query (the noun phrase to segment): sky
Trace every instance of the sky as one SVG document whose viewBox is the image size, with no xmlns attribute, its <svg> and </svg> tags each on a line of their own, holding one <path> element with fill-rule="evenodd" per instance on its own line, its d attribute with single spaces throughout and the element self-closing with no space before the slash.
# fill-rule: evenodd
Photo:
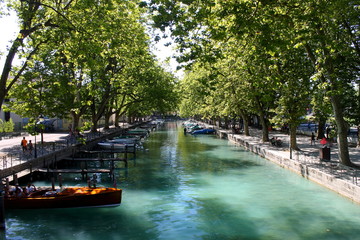
<svg viewBox="0 0 360 240">
<path fill-rule="evenodd" d="M 11 40 L 15 38 L 16 34 L 19 30 L 19 29 L 16 22 L 16 17 L 14 13 L 13 15 L 9 16 L 1 16 L 0 14 L 0 27 L 1 31 L 0 42 L 0 51 L 1 53 L 0 68 L 2 71 L 6 56 L 7 50 L 6 52 L 7 47 L 11 46 L 9 42 Z"/>
<path fill-rule="evenodd" d="M 8 16 L 0 16 L 0 27 L 1 31 L 0 40 L 0 50 L 1 54 L 0 65 L 0 71 L 2 71 L 6 56 L 7 51 L 6 49 L 11 46 L 9 42 L 14 39 L 16 35 L 19 31 L 16 21 L 17 21 L 16 15 L 14 14 Z M 163 40 L 156 44 L 156 50 L 153 50 L 154 54 L 158 57 L 159 61 L 162 62 L 167 58 L 170 57 L 170 66 L 164 65 L 165 69 L 172 72 L 176 77 L 182 78 L 184 72 L 180 71 L 176 71 L 177 64 L 176 60 L 172 57 L 174 53 L 173 49 L 173 45 L 166 47 L 163 45 L 169 40 Z M 15 64 L 21 62 L 18 60 L 14 60 Z"/>
</svg>

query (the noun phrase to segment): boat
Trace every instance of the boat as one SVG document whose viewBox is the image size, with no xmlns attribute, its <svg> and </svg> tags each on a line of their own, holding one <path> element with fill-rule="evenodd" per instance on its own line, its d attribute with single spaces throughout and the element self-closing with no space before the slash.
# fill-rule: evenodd
<svg viewBox="0 0 360 240">
<path fill-rule="evenodd" d="M 142 138 L 147 137 L 149 135 L 150 131 L 146 129 L 141 129 L 135 128 L 137 129 L 131 129 L 126 132 L 127 135 L 133 135 L 140 136 Z"/>
<path fill-rule="evenodd" d="M 117 143 L 130 144 L 134 144 L 138 142 L 139 140 L 136 138 L 113 138 L 115 139 L 108 140 L 105 142 Z"/>
<path fill-rule="evenodd" d="M 120 135 L 122 136 L 117 136 L 112 139 L 125 139 L 134 138 L 139 141 L 140 139 L 141 141 L 141 137 L 140 136 L 132 135 Z"/>
<path fill-rule="evenodd" d="M 216 132 L 216 131 L 215 129 L 207 128 L 203 128 L 205 129 L 201 129 L 193 131 L 191 134 L 195 135 L 198 134 L 212 134 Z"/>
<path fill-rule="evenodd" d="M 119 143 L 113 142 L 103 141 L 105 142 L 99 142 L 98 145 L 100 148 L 105 149 L 109 149 L 124 150 L 128 148 L 134 148 L 135 146 L 136 145 L 132 143 L 132 144 Z"/>
<path fill-rule="evenodd" d="M 5 209 L 29 209 L 52 208 L 66 208 L 89 207 L 113 207 L 121 205 L 122 189 L 101 187 L 67 187 L 60 190 L 52 190 L 51 188 L 43 189 L 39 189 L 30 193 L 28 196 L 12 196 L 4 197 L 4 205 Z"/>
</svg>

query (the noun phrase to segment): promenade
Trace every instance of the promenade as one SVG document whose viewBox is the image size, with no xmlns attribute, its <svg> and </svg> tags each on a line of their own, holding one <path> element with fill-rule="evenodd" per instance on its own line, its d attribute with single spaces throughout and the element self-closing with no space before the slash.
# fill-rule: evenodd
<svg viewBox="0 0 360 240">
<path fill-rule="evenodd" d="M 303 160 L 314 161 L 319 162 L 319 149 L 324 145 L 320 144 L 320 140 L 316 140 L 315 144 L 311 145 L 311 140 L 310 136 L 299 134 L 298 133 L 297 137 L 297 144 L 300 150 L 301 151 L 293 151 L 293 158 L 299 157 L 300 158 L 307 158 Z M 285 157 L 290 157 L 289 144 L 290 139 L 289 135 L 278 131 L 269 131 L 269 138 L 276 137 L 282 140 L 283 144 L 281 148 L 272 146 L 268 143 L 265 145 L 269 145 L 268 148 L 279 152 L 277 153 Z M 259 129 L 250 128 L 250 136 L 245 136 L 241 135 L 243 139 L 247 139 L 247 141 L 262 143 L 261 139 L 262 133 Z M 349 151 L 351 162 L 355 163 L 360 165 L 360 148 L 353 147 L 349 147 Z M 332 143 L 330 149 L 331 147 L 331 163 L 339 163 L 338 148 L 337 143 Z"/>
<path fill-rule="evenodd" d="M 74 136 L 70 137 L 68 132 L 56 132 L 52 133 L 44 133 L 42 138 L 40 133 L 36 137 L 28 134 L 24 133 L 20 136 L 9 138 L 2 138 L 0 141 L 0 171 L 20 164 L 31 160 L 35 158 L 35 151 L 38 158 L 46 155 L 66 148 L 78 143 Z M 98 132 L 94 133 L 87 131 L 83 133 L 82 137 L 87 141 L 104 136 L 120 130 L 111 125 L 110 129 L 105 130 L 100 128 Z M 28 143 L 30 139 L 33 144 L 34 148 L 31 154 L 29 151 L 23 152 L 20 143 L 24 136 Z M 130 128 L 138 124 L 131 125 L 123 122 L 121 129 L 125 129 Z M 35 141 L 36 143 L 36 152 L 35 149 Z M 44 140 L 42 145 L 41 140 Z"/>
</svg>

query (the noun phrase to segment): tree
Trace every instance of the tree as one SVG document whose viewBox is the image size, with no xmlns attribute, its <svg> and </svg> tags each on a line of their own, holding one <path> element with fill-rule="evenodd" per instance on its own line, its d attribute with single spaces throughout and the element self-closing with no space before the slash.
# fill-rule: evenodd
<svg viewBox="0 0 360 240">
<path fill-rule="evenodd" d="M 8 4 L 9 9 L 14 10 L 19 18 L 20 24 L 20 29 L 19 33 L 11 45 L 7 54 L 0 80 L 0 109 L 9 91 L 22 75 L 25 70 L 28 66 L 28 61 L 32 59 L 34 54 L 38 52 L 39 48 L 49 40 L 41 34 L 50 32 L 55 29 L 62 28 L 68 31 L 69 29 L 74 30 L 74 26 L 65 15 L 73 5 L 73 1 L 57 3 L 50 1 L 29 1 L 25 0 L 20 2 L 16 1 L 10 1 Z M 16 55 L 17 55 L 24 60 L 21 67 L 13 68 L 13 61 Z"/>
<path fill-rule="evenodd" d="M 245 52 L 245 69 L 252 78 L 249 82 L 254 94 L 254 98 L 263 127 L 263 140 L 266 140 L 267 133 L 265 128 L 268 118 L 268 105 L 264 104 L 275 99 L 271 92 L 276 91 L 284 95 L 278 102 L 278 112 L 283 113 L 287 112 L 294 133 L 301 111 L 291 112 L 289 102 L 285 101 L 290 92 L 291 88 L 287 88 L 286 84 L 301 79 L 305 88 L 303 92 L 297 91 L 304 100 L 305 108 L 309 105 L 307 96 L 313 85 L 325 90 L 324 97 L 330 99 L 337 127 L 338 141 L 341 162 L 346 165 L 352 165 L 349 158 L 347 139 L 348 125 L 345 119 L 345 106 L 343 100 L 348 88 L 358 77 L 360 47 L 358 33 L 359 28 L 358 15 L 358 6 L 354 1 L 348 0 L 333 1 L 317 0 L 311 0 L 301 1 L 293 0 L 285 2 L 277 1 L 238 1 L 234 0 L 222 1 L 181 1 L 153 0 L 150 5 L 155 12 L 154 17 L 155 25 L 164 31 L 167 27 L 172 31 L 172 35 L 180 46 L 180 55 L 179 60 L 186 61 L 192 64 L 196 61 L 207 62 L 214 61 L 230 39 L 234 39 Z M 286 79 L 270 69 L 275 66 L 276 70 L 284 72 Z M 305 78 L 312 71 L 314 75 L 310 77 L 312 84 L 308 84 Z M 302 58 L 296 59 L 292 58 L 291 52 L 298 54 Z M 265 89 L 265 84 L 275 86 L 273 90 Z M 288 62 L 292 60 L 296 60 L 297 66 Z M 308 65 L 309 60 L 312 64 L 312 69 Z M 305 70 L 304 74 L 297 68 Z M 296 147 L 294 141 L 291 147 Z M 302 62 L 306 67 L 302 69 Z"/>
</svg>

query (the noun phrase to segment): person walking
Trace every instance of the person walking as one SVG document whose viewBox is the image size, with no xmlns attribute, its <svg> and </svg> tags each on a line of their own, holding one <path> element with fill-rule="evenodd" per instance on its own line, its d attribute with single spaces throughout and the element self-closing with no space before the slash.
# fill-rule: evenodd
<svg viewBox="0 0 360 240">
<path fill-rule="evenodd" d="M 33 146 L 33 145 L 30 139 L 28 144 L 27 145 L 27 149 L 29 150 L 30 156 L 32 154 Z"/>
<path fill-rule="evenodd" d="M 311 145 L 313 145 L 314 144 L 315 146 L 315 136 L 314 132 L 312 132 L 311 137 Z"/>
<path fill-rule="evenodd" d="M 23 153 L 25 153 L 26 150 L 27 152 L 27 141 L 24 136 L 21 142 L 21 146 L 22 146 Z"/>
</svg>

